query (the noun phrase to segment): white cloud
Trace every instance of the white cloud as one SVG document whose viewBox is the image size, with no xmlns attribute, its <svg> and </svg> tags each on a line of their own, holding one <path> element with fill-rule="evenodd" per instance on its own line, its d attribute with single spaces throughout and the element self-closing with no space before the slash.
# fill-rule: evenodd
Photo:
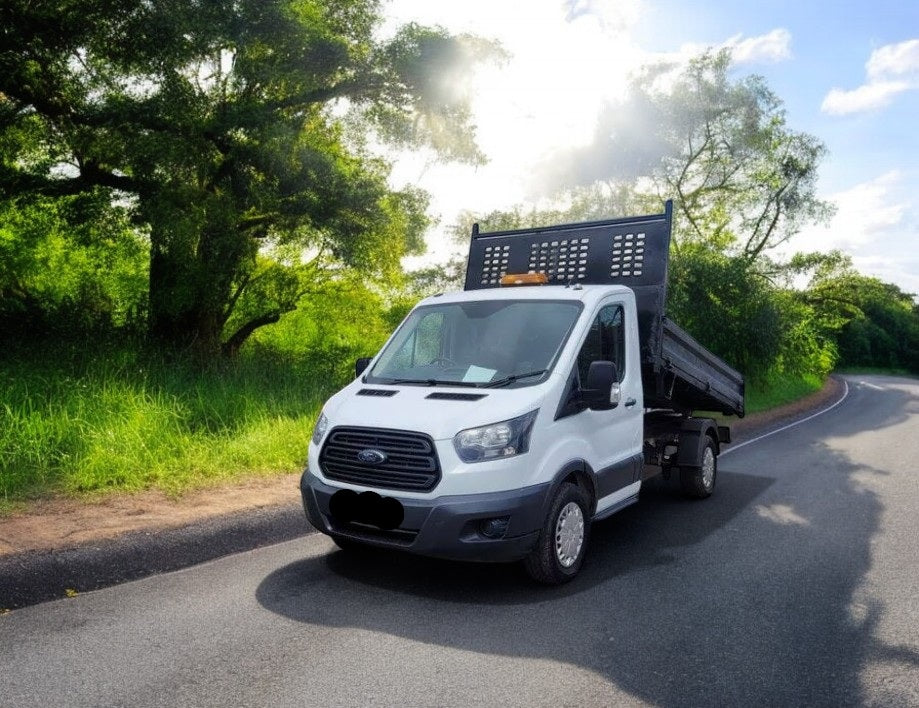
<svg viewBox="0 0 919 708">
<path fill-rule="evenodd" d="M 919 295 L 919 258 L 906 259 L 886 256 L 855 256 L 852 261 L 858 272 L 895 284 L 902 290 L 915 296 Z"/>
<path fill-rule="evenodd" d="M 777 28 L 764 35 L 742 39 L 742 35 L 738 35 L 728 40 L 724 45 L 732 50 L 732 57 L 735 64 L 756 63 L 774 63 L 786 60 L 791 58 L 791 35 L 789 31 L 783 28 Z"/>
<path fill-rule="evenodd" d="M 640 0 L 634 0 L 630 2 L 624 2 L 620 0 L 565 0 L 568 10 L 566 18 L 570 21 L 580 17 L 589 16 L 596 18 L 604 27 L 618 31 L 627 30 L 633 27 L 640 18 L 644 3 Z"/>
<path fill-rule="evenodd" d="M 822 197 L 836 205 L 837 211 L 828 226 L 807 228 L 782 247 L 776 255 L 786 257 L 795 252 L 827 252 L 836 248 L 852 256 L 854 266 L 861 273 L 894 283 L 907 292 L 919 293 L 919 232 L 912 226 L 910 194 L 908 176 L 894 170 L 831 195 Z"/>
<path fill-rule="evenodd" d="M 912 39 L 901 43 L 886 45 L 874 50 L 866 63 L 866 82 L 857 88 L 850 90 L 835 88 L 831 89 L 823 100 L 821 108 L 824 112 L 836 115 L 842 115 L 882 108 L 890 104 L 895 96 L 906 91 L 919 88 L 919 39 Z"/>
<path fill-rule="evenodd" d="M 907 76 L 919 73 L 919 39 L 914 39 L 896 44 L 883 46 L 873 52 L 866 65 L 868 78 L 873 81 L 882 81 L 894 76 Z"/>
<path fill-rule="evenodd" d="M 902 81 L 885 81 L 881 82 L 864 84 L 856 89 L 848 91 L 834 88 L 827 94 L 821 105 L 821 110 L 829 114 L 840 115 L 871 110 L 884 107 L 890 103 L 896 95 L 910 89 L 910 84 Z"/>
<path fill-rule="evenodd" d="M 895 234 L 903 222 L 908 207 L 907 203 L 898 199 L 898 193 L 902 180 L 902 174 L 898 171 L 890 171 L 875 178 L 829 196 L 825 198 L 836 205 L 837 211 L 828 227 L 815 227 L 804 231 L 793 239 L 793 245 L 797 250 L 822 251 L 840 249 L 851 253 Z"/>
<path fill-rule="evenodd" d="M 684 64 L 694 57 L 708 50 L 718 51 L 722 49 L 729 49 L 732 54 L 732 60 L 736 64 L 775 63 L 792 58 L 791 47 L 792 34 L 785 28 L 776 28 L 765 34 L 744 38 L 743 34 L 737 34 L 718 44 L 706 44 L 693 42 L 685 43 L 675 52 L 648 56 L 653 59 L 669 61 L 679 64 Z"/>
</svg>

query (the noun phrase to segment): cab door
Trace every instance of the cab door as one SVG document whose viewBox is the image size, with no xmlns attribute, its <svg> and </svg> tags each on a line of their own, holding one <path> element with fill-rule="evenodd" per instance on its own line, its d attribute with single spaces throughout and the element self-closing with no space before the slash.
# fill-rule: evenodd
<svg viewBox="0 0 919 708">
<path fill-rule="evenodd" d="M 595 315 L 577 356 L 575 367 L 579 384 L 584 388 L 591 362 L 599 360 L 612 362 L 616 365 L 620 387 L 620 399 L 617 407 L 607 410 L 585 410 L 577 415 L 579 426 L 591 444 L 595 459 L 590 461 L 595 473 L 598 499 L 597 514 L 638 492 L 642 458 L 642 438 L 643 422 L 642 389 L 639 360 L 636 347 L 637 327 L 635 317 L 628 317 L 627 303 L 612 300 L 602 303 Z"/>
</svg>

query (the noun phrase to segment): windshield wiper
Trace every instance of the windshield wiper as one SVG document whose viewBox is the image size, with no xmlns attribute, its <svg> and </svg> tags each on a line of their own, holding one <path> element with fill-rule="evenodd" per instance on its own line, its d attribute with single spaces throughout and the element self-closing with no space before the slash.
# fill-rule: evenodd
<svg viewBox="0 0 919 708">
<path fill-rule="evenodd" d="M 384 383 L 388 385 L 411 384 L 425 385 L 429 386 L 444 385 L 468 387 L 476 387 L 479 385 L 474 382 L 470 382 L 450 380 L 443 380 L 430 378 L 428 379 L 387 379 Z"/>
<path fill-rule="evenodd" d="M 542 369 L 523 373 L 513 374 L 498 380 L 489 382 L 485 384 L 481 385 L 481 387 L 486 388 L 503 386 L 514 382 L 521 379 L 541 375 L 547 372 L 547 369 Z"/>
</svg>

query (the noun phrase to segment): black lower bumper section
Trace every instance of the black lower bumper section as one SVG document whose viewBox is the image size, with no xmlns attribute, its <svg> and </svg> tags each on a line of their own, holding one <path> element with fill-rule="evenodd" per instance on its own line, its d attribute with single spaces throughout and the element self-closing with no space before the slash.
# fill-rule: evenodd
<svg viewBox="0 0 919 708">
<path fill-rule="evenodd" d="M 398 527 L 384 528 L 332 513 L 340 506 L 332 503 L 332 498 L 339 489 L 325 484 L 306 471 L 301 480 L 301 491 L 306 515 L 311 524 L 324 533 L 361 541 L 372 545 L 403 550 L 422 555 L 461 560 L 484 561 L 514 561 L 524 558 L 533 547 L 544 519 L 546 496 L 551 485 L 545 484 L 507 492 L 442 497 L 432 500 L 425 500 L 391 497 L 381 490 L 381 497 L 394 499 L 401 505 L 404 515 Z M 501 537 L 488 538 L 488 533 Z M 492 526 L 488 526 L 489 520 L 495 520 Z"/>
</svg>

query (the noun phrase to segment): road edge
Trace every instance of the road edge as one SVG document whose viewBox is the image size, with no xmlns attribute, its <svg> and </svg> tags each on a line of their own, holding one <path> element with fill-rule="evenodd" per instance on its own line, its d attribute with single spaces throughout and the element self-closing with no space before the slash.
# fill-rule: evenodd
<svg viewBox="0 0 919 708">
<path fill-rule="evenodd" d="M 0 558 L 0 613 L 110 586 L 160 573 L 177 570 L 228 555 L 294 539 L 315 532 L 307 522 L 301 504 L 292 503 L 274 507 L 266 507 L 213 517 L 181 527 L 154 531 L 133 531 L 118 537 L 59 550 L 28 551 Z"/>
</svg>

